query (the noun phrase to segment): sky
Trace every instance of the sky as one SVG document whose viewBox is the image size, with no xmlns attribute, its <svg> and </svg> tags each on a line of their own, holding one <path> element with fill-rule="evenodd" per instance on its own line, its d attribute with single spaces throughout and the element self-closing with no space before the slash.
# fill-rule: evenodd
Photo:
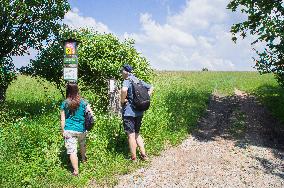
<svg viewBox="0 0 284 188">
<path fill-rule="evenodd" d="M 200 70 L 205 67 L 210 70 L 227 71 L 253 71 L 253 62 L 252 57 L 255 56 L 250 44 L 253 41 L 251 36 L 243 40 L 239 40 L 236 44 L 231 40 L 230 28 L 232 24 L 244 20 L 246 17 L 240 13 L 233 13 L 225 8 L 230 0 L 126 0 L 70 0 L 71 10 L 65 16 L 63 22 L 75 28 L 84 27 L 91 27 L 100 32 L 113 33 L 121 39 L 129 38 L 136 39 L 135 48 L 147 58 L 154 69 L 163 70 Z M 25 65 L 36 55 L 36 51 L 31 50 L 31 56 L 15 57 L 14 60 L 17 67 Z"/>
</svg>

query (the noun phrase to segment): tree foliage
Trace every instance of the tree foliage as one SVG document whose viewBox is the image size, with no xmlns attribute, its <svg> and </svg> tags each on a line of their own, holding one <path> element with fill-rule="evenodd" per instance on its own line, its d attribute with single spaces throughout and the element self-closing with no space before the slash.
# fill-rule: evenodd
<svg viewBox="0 0 284 188">
<path fill-rule="evenodd" d="M 102 34 L 89 29 L 84 29 L 72 30 L 65 26 L 64 26 L 52 44 L 48 46 L 48 48 L 42 50 L 35 60 L 31 60 L 29 67 L 22 68 L 22 72 L 27 73 L 33 76 L 40 76 L 53 83 L 60 89 L 64 86 L 63 73 L 63 54 L 64 56 L 63 41 L 66 39 L 72 38 L 80 41 L 78 48 L 78 59 L 79 63 L 78 68 L 78 81 L 82 89 L 85 90 L 90 89 L 96 93 L 99 98 L 100 104 L 98 105 L 105 107 L 107 103 L 108 81 L 111 78 L 122 81 L 120 70 L 123 64 L 127 63 L 133 66 L 135 75 L 144 80 L 149 81 L 151 75 L 153 71 L 150 67 L 149 62 L 135 49 L 133 40 L 129 39 L 122 41 L 112 34 Z"/>
<path fill-rule="evenodd" d="M 65 14 L 70 8 L 67 0 L 2 0 L 0 4 L 0 68 L 1 72 L 0 85 L 0 101 L 4 101 L 7 87 L 12 81 L 12 80 L 16 78 L 14 65 L 11 59 L 11 56 L 21 56 L 29 52 L 30 48 L 41 50 L 43 46 L 43 41 L 47 42 L 54 37 L 54 33 L 58 32 L 60 25 L 59 21 L 63 18 Z"/>
<path fill-rule="evenodd" d="M 28 52 L 29 48 L 41 49 L 42 45 L 42 41 L 49 39 L 53 33 L 57 31 L 60 26 L 58 22 L 59 20 L 63 19 L 64 15 L 70 8 L 67 0 L 48 0 L 50 1 L 42 0 L 2 0 L 0 6 L 0 11 L 1 15 L 0 20 L 0 57 L 5 57 L 9 55 L 22 55 Z"/>
<path fill-rule="evenodd" d="M 16 77 L 14 64 L 12 63 L 12 59 L 10 58 L 0 58 L 0 103 L 4 101 L 5 99 L 5 93 L 9 85 Z"/>
<path fill-rule="evenodd" d="M 258 57 L 255 61 L 255 68 L 261 73 L 274 73 L 275 76 L 280 84 L 284 87 L 284 61 L 283 57 L 284 53 L 284 4 L 282 0 L 231 0 L 227 8 L 232 10 L 233 12 L 239 10 L 248 16 L 246 20 L 240 23 L 234 24 L 231 29 L 233 36 L 233 41 L 237 41 L 237 34 L 244 38 L 249 34 L 257 37 L 255 41 L 252 42 L 252 45 L 258 43 L 265 43 L 266 45 L 264 51 L 260 51 L 256 50 Z"/>
<path fill-rule="evenodd" d="M 58 40 L 58 35 L 55 40 L 49 43 L 49 44 L 46 48 L 41 50 L 37 56 L 35 60 L 31 60 L 29 65 L 25 67 L 22 67 L 18 70 L 23 74 L 30 75 L 34 77 L 38 76 L 44 78 L 55 85 L 60 90 L 62 95 L 64 95 L 62 88 L 63 84 L 64 86 L 64 81 L 62 76 L 63 72 L 63 43 L 62 43 L 58 41 L 62 41 L 62 37 Z"/>
</svg>

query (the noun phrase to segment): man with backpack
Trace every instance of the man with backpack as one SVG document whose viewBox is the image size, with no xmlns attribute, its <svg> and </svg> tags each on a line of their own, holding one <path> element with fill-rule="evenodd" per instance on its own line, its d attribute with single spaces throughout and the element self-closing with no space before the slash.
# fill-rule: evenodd
<svg viewBox="0 0 284 188">
<path fill-rule="evenodd" d="M 150 97 L 153 91 L 153 87 L 152 86 L 137 78 L 132 74 L 133 68 L 127 64 L 122 67 L 121 72 L 123 79 L 124 79 L 121 91 L 122 116 L 124 129 L 128 136 L 128 141 L 131 154 L 131 160 L 136 162 L 136 149 L 138 145 L 140 151 L 140 155 L 142 160 L 148 160 L 145 150 L 143 139 L 140 134 L 140 129 L 142 121 L 144 111 L 148 109 L 150 105 Z"/>
</svg>

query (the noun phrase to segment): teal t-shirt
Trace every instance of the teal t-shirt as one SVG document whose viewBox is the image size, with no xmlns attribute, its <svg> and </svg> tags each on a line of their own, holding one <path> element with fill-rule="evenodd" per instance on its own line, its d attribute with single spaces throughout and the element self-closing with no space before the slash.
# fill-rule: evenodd
<svg viewBox="0 0 284 188">
<path fill-rule="evenodd" d="M 74 113 L 71 113 L 68 107 L 67 100 L 64 100 L 61 105 L 59 109 L 64 110 L 65 114 L 65 125 L 64 130 L 68 130 L 80 132 L 86 132 L 84 124 L 85 122 L 85 111 L 87 104 L 87 102 L 82 99 L 81 98 L 79 107 L 76 109 Z"/>
</svg>

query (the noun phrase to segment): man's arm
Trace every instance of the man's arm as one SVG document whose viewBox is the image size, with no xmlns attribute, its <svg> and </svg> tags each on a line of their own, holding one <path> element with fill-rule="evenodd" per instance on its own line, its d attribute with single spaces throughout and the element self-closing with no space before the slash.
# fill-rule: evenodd
<svg viewBox="0 0 284 188">
<path fill-rule="evenodd" d="M 154 90 L 154 89 L 153 85 L 152 88 L 151 86 L 149 90 L 148 88 L 148 92 L 149 96 L 151 96 Z"/>
<path fill-rule="evenodd" d="M 151 85 L 143 81 L 142 82 L 143 86 L 147 88 L 149 96 L 151 96 L 154 90 L 154 87 Z"/>
<path fill-rule="evenodd" d="M 122 87 L 121 92 L 121 102 L 122 106 L 126 101 L 127 103 L 127 98 L 126 100 L 127 95 L 128 87 Z"/>
</svg>

